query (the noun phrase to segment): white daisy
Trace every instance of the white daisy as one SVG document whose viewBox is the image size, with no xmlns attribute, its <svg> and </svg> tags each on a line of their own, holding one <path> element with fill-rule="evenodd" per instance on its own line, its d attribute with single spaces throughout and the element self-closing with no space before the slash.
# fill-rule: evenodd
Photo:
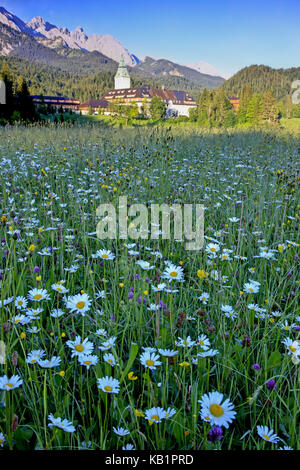
<svg viewBox="0 0 300 470">
<path fill-rule="evenodd" d="M 223 426 L 228 428 L 230 423 L 235 419 L 236 412 L 234 410 L 233 412 L 234 406 L 227 398 L 223 403 L 223 394 L 216 392 L 211 392 L 208 394 L 203 395 L 199 401 L 201 405 L 200 415 L 203 420 L 208 421 L 213 425 Z"/>
</svg>

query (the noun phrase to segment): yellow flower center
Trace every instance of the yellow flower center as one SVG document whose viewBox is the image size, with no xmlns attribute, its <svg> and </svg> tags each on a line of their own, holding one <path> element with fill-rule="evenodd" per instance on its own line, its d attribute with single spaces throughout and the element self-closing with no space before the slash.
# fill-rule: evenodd
<svg viewBox="0 0 300 470">
<path fill-rule="evenodd" d="M 214 404 L 210 406 L 210 410 L 211 414 L 215 417 L 221 417 L 224 413 L 224 412 L 221 406 L 217 404 Z"/>
<path fill-rule="evenodd" d="M 152 360 L 147 360 L 146 363 L 148 366 L 154 366 L 154 361 Z"/>
<path fill-rule="evenodd" d="M 160 419 L 158 415 L 153 415 L 151 418 L 152 421 L 159 421 L 159 419 Z"/>
<path fill-rule="evenodd" d="M 104 389 L 106 392 L 111 392 L 112 391 L 112 387 L 110 386 L 105 386 Z"/>
<path fill-rule="evenodd" d="M 170 272 L 170 276 L 175 278 L 176 277 L 178 276 L 178 273 L 174 271 L 172 272 Z"/>
<path fill-rule="evenodd" d="M 108 255 L 107 254 L 103 254 L 102 257 L 103 259 L 107 259 L 108 257 Z"/>
<path fill-rule="evenodd" d="M 9 383 L 6 384 L 6 386 L 10 387 L 8 388 L 13 388 L 13 384 Z"/>
<path fill-rule="evenodd" d="M 293 353 L 296 352 L 296 348 L 292 346 L 289 346 L 289 348 Z"/>
<path fill-rule="evenodd" d="M 19 304 L 20 306 L 24 304 L 23 303 L 20 299 L 18 302 L 18 306 Z"/>
<path fill-rule="evenodd" d="M 85 302 L 81 301 L 77 303 L 76 306 L 77 309 L 83 309 L 85 306 Z"/>
<path fill-rule="evenodd" d="M 36 294 L 34 297 L 35 300 L 40 300 L 42 297 L 42 295 L 40 294 Z"/>
<path fill-rule="evenodd" d="M 211 252 L 215 252 L 215 248 L 213 247 L 211 248 L 210 249 Z"/>
<path fill-rule="evenodd" d="M 264 434 L 263 436 L 268 442 L 270 439 L 270 437 L 268 435 Z"/>
<path fill-rule="evenodd" d="M 83 363 L 86 365 L 90 365 L 91 363 L 91 361 L 88 361 L 88 360 Z"/>
<path fill-rule="evenodd" d="M 83 352 L 84 348 L 80 343 L 79 345 L 75 346 L 75 350 L 78 352 Z"/>
<path fill-rule="evenodd" d="M 252 288 L 251 288 L 249 288 L 249 292 L 251 292 L 252 294 L 253 290 Z"/>
</svg>

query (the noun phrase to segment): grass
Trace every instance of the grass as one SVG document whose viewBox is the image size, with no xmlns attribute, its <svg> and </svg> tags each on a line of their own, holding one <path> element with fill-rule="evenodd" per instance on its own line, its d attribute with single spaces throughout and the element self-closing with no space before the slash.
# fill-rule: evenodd
<svg viewBox="0 0 300 470">
<path fill-rule="evenodd" d="M 299 192 L 297 176 L 299 137 L 280 131 L 201 131 L 190 128 L 156 128 L 118 129 L 77 124 L 73 127 L 8 127 L 0 130 L 1 156 L 1 338 L 6 347 L 6 363 L 0 366 L 0 444 L 9 449 L 120 449 L 130 443 L 138 450 L 188 449 L 261 450 L 288 446 L 299 450 L 299 366 L 296 355 L 282 342 L 289 339 L 293 342 L 299 337 L 299 282 L 296 269 L 299 257 Z M 127 195 L 129 203 L 201 203 L 205 205 L 205 247 L 197 252 L 186 251 L 183 242 L 171 240 L 99 240 L 96 236 L 96 209 L 102 201 L 117 204 L 120 195 Z M 202 412 L 199 399 L 215 390 L 233 403 L 236 414 L 222 429 L 223 437 L 219 441 L 211 430 L 218 422 L 216 408 L 210 408 L 210 422 Z M 167 266 L 166 261 L 182 268 L 184 282 L 170 281 L 173 292 L 153 290 L 160 283 L 170 284 L 162 276 Z M 94 365 L 80 364 L 81 347 L 72 358 L 77 336 L 92 343 Z M 140 359 L 144 348 L 154 348 L 160 363 L 152 371 Z M 111 376 L 118 381 L 119 391 L 112 393 L 100 389 L 98 379 Z M 75 428 L 73 433 L 51 425 L 50 415 L 70 421 Z M 281 440 L 275 443 L 258 435 L 257 427 L 261 425 L 273 430 Z M 56 366 L 51 367 L 41 360 L 30 361 L 30 352 L 44 350 L 44 359 L 59 358 Z M 170 408 L 176 412 L 156 423 L 157 410 L 147 414 L 153 407 Z M 85 314 L 71 308 L 70 301 L 77 294 L 87 308 Z M 116 256 L 111 260 L 92 257 L 100 249 L 110 250 Z M 176 350 L 176 356 L 167 358 L 157 352 L 159 348 Z M 14 388 L 4 384 L 12 382 L 11 375 L 17 375 L 23 382 Z M 149 261 L 154 268 L 144 271 L 137 260 Z M 118 427 L 126 428 L 130 433 L 122 437 L 113 430 Z M 225 315 L 223 306 L 232 307 L 233 315 Z M 99 349 L 105 341 L 111 342 L 106 351 Z M 61 317 L 52 316 L 55 309 L 61 309 Z M 191 348 L 180 341 L 189 339 Z M 157 311 L 151 310 L 151 305 L 160 307 Z"/>
</svg>

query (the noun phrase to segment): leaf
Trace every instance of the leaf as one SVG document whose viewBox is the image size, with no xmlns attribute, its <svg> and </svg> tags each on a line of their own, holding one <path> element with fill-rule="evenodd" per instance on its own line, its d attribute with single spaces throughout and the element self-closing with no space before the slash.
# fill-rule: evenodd
<svg viewBox="0 0 300 470">
<path fill-rule="evenodd" d="M 137 355 L 138 351 L 138 345 L 133 343 L 131 349 L 130 355 L 126 366 L 120 380 L 120 385 L 122 382 L 129 372 L 130 369 Z"/>
<path fill-rule="evenodd" d="M 279 351 L 275 351 L 269 356 L 268 360 L 267 365 L 268 368 L 272 368 L 279 367 L 282 361 L 282 357 Z"/>
</svg>

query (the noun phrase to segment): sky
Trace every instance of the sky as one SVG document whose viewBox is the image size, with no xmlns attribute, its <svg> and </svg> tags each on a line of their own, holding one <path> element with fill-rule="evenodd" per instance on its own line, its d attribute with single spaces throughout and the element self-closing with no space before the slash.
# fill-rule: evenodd
<svg viewBox="0 0 300 470">
<path fill-rule="evenodd" d="M 148 56 L 156 58 L 167 58 L 182 65 L 202 61 L 212 64 L 222 74 L 232 74 L 244 67 L 253 64 L 264 64 L 276 68 L 284 68 L 300 66 L 300 0 L 239 0 L 171 0 L 153 0 L 149 1 L 125 0 L 104 1 L 99 0 L 0 0 L 0 5 L 27 22 L 35 16 L 42 16 L 46 20 L 60 27 L 65 26 L 71 30 L 81 25 L 87 34 L 110 34 L 115 37 L 132 53 L 139 57 Z"/>
</svg>

